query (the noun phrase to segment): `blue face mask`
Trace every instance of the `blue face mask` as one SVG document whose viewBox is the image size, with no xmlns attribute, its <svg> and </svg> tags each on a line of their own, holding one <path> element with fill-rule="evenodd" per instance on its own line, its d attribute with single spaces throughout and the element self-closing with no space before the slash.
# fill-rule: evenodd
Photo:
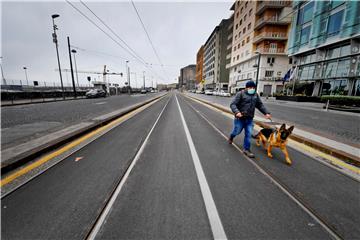
<svg viewBox="0 0 360 240">
<path fill-rule="evenodd" d="M 248 94 L 254 95 L 253 94 L 255 93 L 255 89 L 249 89 L 247 90 Z"/>
</svg>

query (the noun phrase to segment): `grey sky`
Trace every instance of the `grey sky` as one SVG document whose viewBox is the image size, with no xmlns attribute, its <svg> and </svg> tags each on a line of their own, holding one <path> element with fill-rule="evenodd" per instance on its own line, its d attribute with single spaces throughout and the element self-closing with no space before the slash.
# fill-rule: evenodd
<svg viewBox="0 0 360 240">
<path fill-rule="evenodd" d="M 160 79 L 152 72 L 133 58 L 81 15 L 66 2 L 53 2 L 2 2 L 2 62 L 5 78 L 9 80 L 20 80 L 25 81 L 24 66 L 28 68 L 29 81 L 39 80 L 42 84 L 45 80 L 48 84 L 59 83 L 59 73 L 54 71 L 57 65 L 55 45 L 51 38 L 52 26 L 51 15 L 56 13 L 61 16 L 55 19 L 59 29 L 58 36 L 61 68 L 69 68 L 69 61 L 66 36 L 70 36 L 71 44 L 86 50 L 93 50 L 101 53 L 79 50 L 76 56 L 77 65 L 79 70 L 86 70 L 102 72 L 104 63 L 111 72 L 125 72 L 125 59 L 129 59 L 131 72 L 136 72 L 138 86 L 142 80 L 142 71 L 146 70 L 146 77 L 150 80 L 152 76 L 159 83 L 172 83 L 178 77 L 180 67 L 196 63 L 196 54 L 198 49 L 206 40 L 216 25 L 224 18 L 229 17 L 232 1 L 220 2 L 145 2 L 134 1 L 164 66 L 167 76 L 163 72 L 136 15 L 130 1 L 96 2 L 85 2 L 88 6 L 101 18 L 146 61 L 154 64 L 152 68 L 157 74 L 162 75 L 164 80 Z M 81 3 L 76 1 L 72 3 L 92 19 L 100 26 L 107 30 Z M 110 82 L 124 84 L 125 77 L 110 76 Z M 80 84 L 85 84 L 87 74 L 79 74 Z M 64 84 L 70 83 L 70 74 L 63 74 Z M 105 55 L 100 53 L 110 54 L 114 56 Z"/>
</svg>

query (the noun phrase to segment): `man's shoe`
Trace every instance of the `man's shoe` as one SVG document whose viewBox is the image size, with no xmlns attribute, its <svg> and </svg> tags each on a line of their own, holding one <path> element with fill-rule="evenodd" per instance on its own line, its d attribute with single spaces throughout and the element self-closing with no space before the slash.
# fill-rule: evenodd
<svg viewBox="0 0 360 240">
<path fill-rule="evenodd" d="M 233 143 L 233 138 L 230 136 L 228 139 L 228 143 L 231 144 Z"/>
<path fill-rule="evenodd" d="M 250 158 L 254 158 L 256 156 L 249 150 L 245 150 L 243 151 L 246 156 Z"/>
</svg>

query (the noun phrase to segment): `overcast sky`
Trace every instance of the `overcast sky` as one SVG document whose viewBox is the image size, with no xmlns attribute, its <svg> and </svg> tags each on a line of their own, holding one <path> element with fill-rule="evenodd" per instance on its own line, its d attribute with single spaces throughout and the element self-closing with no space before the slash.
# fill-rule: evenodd
<svg viewBox="0 0 360 240">
<path fill-rule="evenodd" d="M 228 18 L 231 14 L 230 7 L 234 1 L 208 2 L 201 1 L 193 2 L 165 2 L 135 1 L 135 4 L 161 60 L 164 65 L 164 70 L 160 67 L 156 56 L 153 51 L 134 9 L 130 1 L 115 1 L 105 2 L 85 1 L 86 5 L 106 23 L 139 55 L 147 62 L 152 64 L 153 72 L 140 63 L 97 28 L 66 2 L 43 1 L 39 2 L 18 1 L 16 2 L 2 2 L 2 29 L 1 33 L 2 41 L 2 65 L 5 79 L 10 83 L 12 79 L 18 83 L 20 79 L 25 82 L 24 66 L 28 68 L 28 75 L 30 83 L 35 80 L 52 84 L 60 82 L 59 73 L 55 71 L 57 64 L 55 45 L 52 41 L 52 22 L 51 15 L 56 13 L 61 17 L 54 19 L 58 27 L 58 35 L 60 59 L 62 68 L 70 68 L 66 36 L 70 37 L 71 45 L 78 47 L 76 57 L 78 70 L 102 72 L 104 64 L 112 72 L 125 72 L 125 60 L 128 59 L 131 72 L 136 72 L 138 86 L 142 81 L 142 72 L 145 71 L 149 86 L 151 77 L 159 83 L 173 83 L 178 76 L 180 68 L 190 64 L 196 64 L 196 54 L 199 48 L 207 39 L 215 27 L 224 18 Z M 79 1 L 71 2 L 106 31 L 112 34 Z M 123 85 L 127 77 L 111 76 L 109 81 Z M 71 78 L 70 74 L 63 73 L 63 80 L 65 85 L 70 84 Z M 90 74 L 79 74 L 79 83 L 83 84 L 87 83 L 86 77 Z M 135 74 L 131 74 L 131 78 L 135 79 Z M 161 74 L 162 80 L 157 76 Z"/>
</svg>

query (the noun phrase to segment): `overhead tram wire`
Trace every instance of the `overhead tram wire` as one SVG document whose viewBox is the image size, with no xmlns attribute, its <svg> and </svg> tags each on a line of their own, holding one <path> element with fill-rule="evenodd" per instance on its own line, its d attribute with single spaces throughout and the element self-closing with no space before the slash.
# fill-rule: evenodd
<svg viewBox="0 0 360 240">
<path fill-rule="evenodd" d="M 119 46 L 124 50 L 129 53 L 132 57 L 141 63 L 145 66 L 146 66 L 146 62 L 144 62 L 131 52 L 123 46 L 115 39 L 108 33 L 105 31 L 92 20 L 76 7 L 70 2 L 67 0 L 65 1 L 76 10 L 84 17 L 90 22 L 94 25 L 101 31 L 117 44 Z"/>
<path fill-rule="evenodd" d="M 145 66 L 147 68 L 151 70 L 156 75 L 160 78 L 164 80 L 161 76 L 160 76 L 148 66 L 148 63 L 144 62 L 146 61 L 143 61 L 130 52 L 129 50 L 125 48 L 117 41 L 100 27 L 85 14 L 77 8 L 67 0 L 65 1 L 70 5 L 76 10 L 91 23 L 97 27 L 100 30 L 104 33 L 112 40 L 123 49 L 127 52 L 135 59 Z"/>
<path fill-rule="evenodd" d="M 87 6 L 84 2 L 80 0 L 80 3 L 88 9 L 102 24 L 112 33 L 119 39 L 122 43 L 140 59 L 144 62 L 146 63 L 146 61 L 133 50 L 124 40 L 103 21 L 99 16 Z"/>
<path fill-rule="evenodd" d="M 132 5 L 143 28 L 149 41 L 156 56 L 167 78 L 169 79 L 168 75 L 165 70 L 163 66 L 164 66 L 154 46 L 153 42 L 152 42 L 147 30 L 146 29 L 146 28 L 144 24 L 136 7 L 133 1 L 134 0 L 131 0 Z"/>
</svg>

